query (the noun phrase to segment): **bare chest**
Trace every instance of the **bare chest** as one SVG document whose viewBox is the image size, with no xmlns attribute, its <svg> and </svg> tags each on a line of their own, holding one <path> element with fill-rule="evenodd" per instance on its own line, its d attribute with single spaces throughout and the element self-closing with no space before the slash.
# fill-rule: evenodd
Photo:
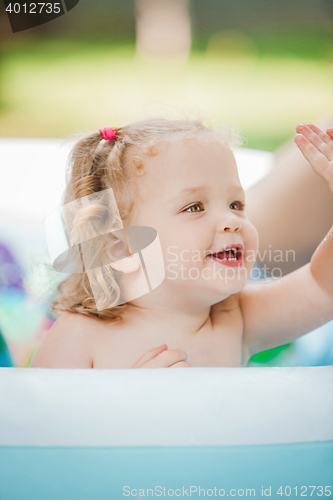
<svg viewBox="0 0 333 500">
<path fill-rule="evenodd" d="M 209 325 L 197 333 L 185 338 L 181 332 L 169 332 L 164 327 L 162 331 L 154 331 L 131 327 L 107 325 L 94 333 L 93 367 L 98 369 L 131 368 L 144 353 L 165 343 L 169 349 L 180 349 L 185 351 L 187 355 L 187 361 L 191 367 L 242 367 L 242 335 L 243 331 L 241 318 L 236 314 L 226 314 L 223 322 L 216 325 Z"/>
</svg>

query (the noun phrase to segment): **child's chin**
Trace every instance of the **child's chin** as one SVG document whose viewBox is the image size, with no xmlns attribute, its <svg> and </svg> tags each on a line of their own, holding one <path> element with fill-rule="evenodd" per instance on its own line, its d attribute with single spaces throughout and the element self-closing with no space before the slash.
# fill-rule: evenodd
<svg viewBox="0 0 333 500">
<path fill-rule="evenodd" d="M 244 288 L 245 282 L 246 281 L 240 281 L 236 283 L 231 283 L 225 286 L 224 289 L 227 294 L 228 292 L 228 295 L 231 295 L 239 292 Z"/>
<path fill-rule="evenodd" d="M 210 290 L 215 292 L 219 295 L 224 296 L 228 296 L 237 293 L 241 291 L 245 285 L 246 279 L 239 278 L 225 282 L 222 280 L 216 280 L 213 282 L 208 282 L 207 286 Z"/>
</svg>

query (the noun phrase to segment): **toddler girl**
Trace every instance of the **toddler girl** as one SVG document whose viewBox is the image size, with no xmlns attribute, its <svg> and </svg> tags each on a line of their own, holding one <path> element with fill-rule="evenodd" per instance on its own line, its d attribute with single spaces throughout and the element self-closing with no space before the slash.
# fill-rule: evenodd
<svg viewBox="0 0 333 500">
<path fill-rule="evenodd" d="M 205 127 L 200 121 L 153 119 L 140 121 L 120 128 L 107 128 L 84 137 L 73 147 L 63 209 L 76 207 L 69 238 L 75 245 L 83 272 L 73 272 L 59 284 L 56 298 L 50 303 L 52 310 L 60 316 L 42 341 L 31 362 L 30 367 L 69 368 L 232 367 L 245 366 L 250 356 L 258 352 L 287 343 L 333 319 L 333 234 L 332 229 L 314 252 L 310 263 L 282 278 L 253 284 L 246 281 L 254 264 L 258 247 L 257 231 L 246 215 L 245 194 L 240 183 L 232 150 L 238 143 L 238 135 L 230 129 L 221 130 Z M 323 132 L 313 124 L 297 126 L 294 140 L 317 174 L 324 178 L 333 195 L 333 127 Z M 153 228 L 157 234 L 164 262 L 164 279 L 147 293 L 130 294 L 137 281 L 137 277 L 147 273 L 148 263 L 133 250 L 127 228 Z M 86 241 L 74 238 L 83 227 L 102 227 L 106 211 L 111 222 L 109 234 L 100 237 L 89 257 L 99 263 L 87 267 L 89 249 L 83 250 Z M 102 291 L 102 308 L 94 293 L 96 282 Z M 101 201 L 104 192 L 115 196 L 108 205 Z M 88 229 L 84 240 L 94 241 Z M 78 205 L 81 199 L 89 199 L 89 204 Z M 98 234 L 105 235 L 107 231 L 96 229 Z"/>
</svg>

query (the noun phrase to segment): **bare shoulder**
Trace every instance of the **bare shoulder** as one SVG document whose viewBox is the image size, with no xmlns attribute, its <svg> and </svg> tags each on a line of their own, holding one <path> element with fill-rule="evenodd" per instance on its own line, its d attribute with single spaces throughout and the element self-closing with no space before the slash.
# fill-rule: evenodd
<svg viewBox="0 0 333 500">
<path fill-rule="evenodd" d="M 93 364 L 92 359 L 93 338 L 92 333 L 93 329 L 98 325 L 98 321 L 82 314 L 76 313 L 64 312 L 58 318 L 44 337 L 38 347 L 30 363 L 30 367 L 53 368 L 92 368 Z"/>
</svg>

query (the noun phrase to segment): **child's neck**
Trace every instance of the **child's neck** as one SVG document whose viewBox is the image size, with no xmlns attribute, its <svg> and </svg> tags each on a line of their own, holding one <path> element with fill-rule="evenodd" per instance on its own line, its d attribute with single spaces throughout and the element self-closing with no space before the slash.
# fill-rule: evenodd
<svg viewBox="0 0 333 500">
<path fill-rule="evenodd" d="M 149 331 L 158 333 L 163 331 L 165 335 L 173 335 L 182 336 L 195 335 L 205 327 L 211 323 L 211 309 L 212 305 L 226 299 L 228 295 L 224 296 L 220 295 L 217 297 L 215 293 L 208 294 L 199 289 L 188 287 L 182 287 L 170 286 L 166 281 L 149 293 L 129 302 L 133 307 L 124 313 L 124 319 L 131 321 L 144 331 Z"/>
<path fill-rule="evenodd" d="M 211 308 L 190 310 L 178 309 L 174 307 L 171 308 L 164 306 L 159 307 L 146 305 L 137 305 L 137 301 L 130 302 L 134 307 L 129 310 L 125 316 L 134 320 L 138 328 L 159 332 L 163 329 L 167 336 L 169 331 L 171 336 L 176 333 L 185 337 L 196 334 L 211 322 L 210 312 Z"/>
</svg>

